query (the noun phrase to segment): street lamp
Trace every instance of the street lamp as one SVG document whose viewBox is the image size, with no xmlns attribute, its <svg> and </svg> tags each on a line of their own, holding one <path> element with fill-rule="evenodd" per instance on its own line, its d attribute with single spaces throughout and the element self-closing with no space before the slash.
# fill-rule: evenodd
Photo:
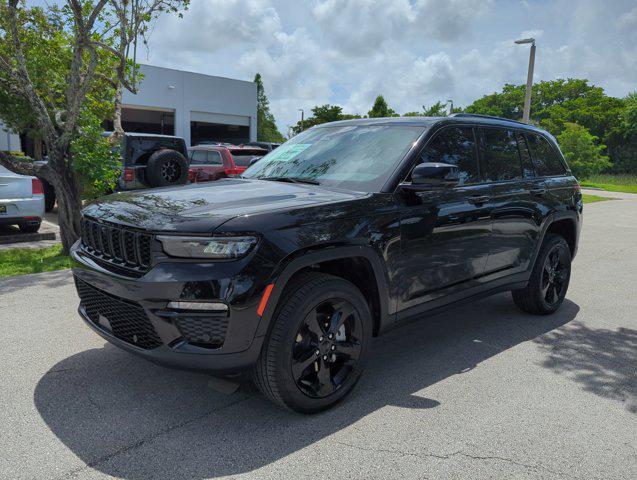
<svg viewBox="0 0 637 480">
<path fill-rule="evenodd" d="M 453 114 L 453 101 L 452 99 L 448 99 L 447 102 L 449 105 L 449 115 Z"/>
<path fill-rule="evenodd" d="M 304 129 L 304 111 L 303 109 L 299 109 L 299 110 L 301 113 L 301 131 L 305 130 Z"/>
<path fill-rule="evenodd" d="M 524 104 L 523 115 L 522 119 L 524 123 L 529 123 L 530 119 L 530 112 L 531 94 L 533 79 L 533 74 L 535 58 L 535 53 L 536 47 L 534 38 L 528 38 L 524 39 L 520 39 L 515 41 L 516 44 L 531 44 L 529 63 L 528 67 L 526 88 Z"/>
</svg>

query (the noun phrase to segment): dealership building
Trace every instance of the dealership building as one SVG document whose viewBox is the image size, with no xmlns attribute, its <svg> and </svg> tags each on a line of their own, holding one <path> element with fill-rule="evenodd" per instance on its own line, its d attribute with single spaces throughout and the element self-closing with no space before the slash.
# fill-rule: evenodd
<svg viewBox="0 0 637 480">
<path fill-rule="evenodd" d="M 124 130 L 129 132 L 153 133 L 182 136 L 188 146 L 209 141 L 222 141 L 232 143 L 243 143 L 256 140 L 257 130 L 257 97 L 255 82 L 237 80 L 147 65 L 139 65 L 143 76 L 136 95 L 125 90 L 123 98 L 122 121 Z M 0 123 L 0 150 L 22 150 L 31 155 L 32 147 L 24 136 L 19 137 L 4 130 Z M 112 129 L 112 122 L 105 122 L 105 129 Z"/>
</svg>

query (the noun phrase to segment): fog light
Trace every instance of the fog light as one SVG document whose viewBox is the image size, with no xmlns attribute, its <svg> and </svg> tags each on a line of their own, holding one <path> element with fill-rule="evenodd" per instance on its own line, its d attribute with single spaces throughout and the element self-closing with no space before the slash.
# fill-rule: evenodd
<svg viewBox="0 0 637 480">
<path fill-rule="evenodd" d="M 183 310 L 211 311 L 227 311 L 228 307 L 226 304 L 218 302 L 190 302 L 177 301 L 173 302 L 168 302 L 167 308 Z"/>
</svg>

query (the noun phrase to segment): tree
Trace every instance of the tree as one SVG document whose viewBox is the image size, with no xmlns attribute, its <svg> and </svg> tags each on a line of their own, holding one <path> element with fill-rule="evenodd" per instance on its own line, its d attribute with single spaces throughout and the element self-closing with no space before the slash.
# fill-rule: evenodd
<svg viewBox="0 0 637 480">
<path fill-rule="evenodd" d="M 342 106 L 325 104 L 326 105 L 316 106 L 311 109 L 312 115 L 311 117 L 305 119 L 302 127 L 300 120 L 292 129 L 295 135 L 306 129 L 319 124 L 348 119 L 361 118 L 359 115 L 342 114 Z"/>
<path fill-rule="evenodd" d="M 367 113 L 370 118 L 395 117 L 399 115 L 393 110 L 389 107 L 386 101 L 382 95 L 376 96 L 376 98 L 371 110 Z"/>
<path fill-rule="evenodd" d="M 562 151 L 574 174 L 580 178 L 586 178 L 603 171 L 611 166 L 609 159 L 601 153 L 606 149 L 606 145 L 597 144 L 597 137 L 594 136 L 584 127 L 575 123 L 566 123 L 562 132 L 557 138 Z"/>
<path fill-rule="evenodd" d="M 438 101 L 430 107 L 423 106 L 423 116 L 440 117 L 447 116 L 447 109 L 446 104 L 441 101 Z"/>
<path fill-rule="evenodd" d="M 80 233 L 81 179 L 80 166 L 85 156 L 76 154 L 88 145 L 75 141 L 80 135 L 80 127 L 92 130 L 107 104 L 112 112 L 117 85 L 126 83 L 127 79 L 122 74 L 121 44 L 132 41 L 130 36 L 144 29 L 130 25 L 141 25 L 172 4 L 161 0 L 67 0 L 65 4 L 45 8 L 27 7 L 24 0 L 0 0 L 0 96 L 10 105 L 18 105 L 25 113 L 24 119 L 42 138 L 46 147 L 49 161 L 46 165 L 18 162 L 0 154 L 0 164 L 20 173 L 42 176 L 55 187 L 58 204 L 60 232 L 64 251 L 67 252 Z M 0 114 L 10 128 L 22 127 L 13 115 L 7 114 L 5 108 L 0 108 Z M 129 13 L 139 12 L 140 18 L 122 20 L 120 9 L 130 7 Z M 104 162 L 111 163 L 110 157 Z"/>
<path fill-rule="evenodd" d="M 278 129 L 276 125 L 275 119 L 269 108 L 269 101 L 265 93 L 261 76 L 258 72 L 253 79 L 257 86 L 257 138 L 259 141 L 272 142 L 283 142 L 285 139 Z"/>
</svg>

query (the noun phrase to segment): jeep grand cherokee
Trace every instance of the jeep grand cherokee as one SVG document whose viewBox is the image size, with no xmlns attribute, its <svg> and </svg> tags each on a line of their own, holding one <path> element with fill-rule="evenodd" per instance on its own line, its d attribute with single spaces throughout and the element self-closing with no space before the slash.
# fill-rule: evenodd
<svg viewBox="0 0 637 480">
<path fill-rule="evenodd" d="M 265 396 L 280 405 L 299 412 L 316 412 L 334 405 L 351 391 L 364 369 L 372 337 L 393 326 L 437 308 L 509 290 L 517 306 L 530 313 L 544 315 L 558 310 L 565 296 L 579 237 L 582 202 L 580 190 L 552 137 L 541 129 L 508 120 L 464 114 L 443 118 L 358 119 L 316 126 L 296 136 L 244 172 L 242 177 L 191 186 L 112 195 L 90 205 L 83 211 L 82 238 L 73 246 L 74 276 L 81 301 L 79 312 L 88 325 L 113 344 L 149 360 L 169 366 L 207 371 L 220 375 L 249 371 Z"/>
</svg>

